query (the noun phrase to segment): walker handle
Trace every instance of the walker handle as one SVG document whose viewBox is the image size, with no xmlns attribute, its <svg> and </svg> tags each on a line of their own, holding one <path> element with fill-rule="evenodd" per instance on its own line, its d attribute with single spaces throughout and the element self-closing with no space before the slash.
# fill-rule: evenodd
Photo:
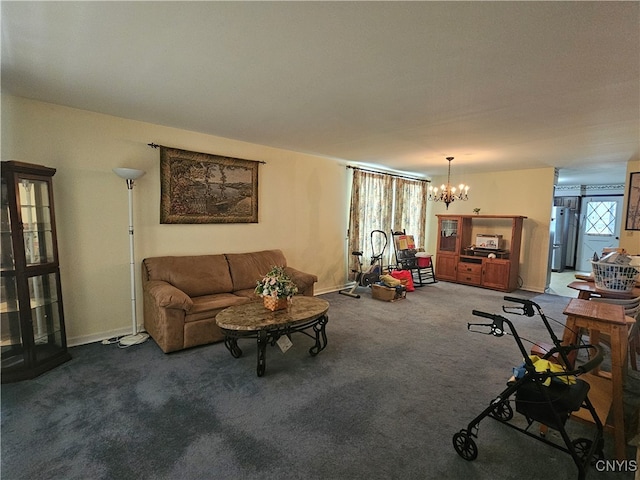
<svg viewBox="0 0 640 480">
<path fill-rule="evenodd" d="M 492 320 L 493 322 L 491 325 L 491 334 L 495 336 L 501 336 L 505 334 L 503 324 L 504 319 L 501 315 L 492 314 L 476 310 L 472 310 L 472 314 L 476 316 L 487 318 Z"/>
<path fill-rule="evenodd" d="M 476 316 L 487 318 L 493 320 L 497 315 L 484 312 L 477 310 L 473 309 L 472 312 L 473 315 Z"/>
<path fill-rule="evenodd" d="M 533 308 L 534 306 L 539 307 L 536 303 L 530 300 L 516 297 L 506 296 L 505 295 L 504 300 L 506 301 L 518 303 L 523 304 L 523 309 L 526 316 L 531 317 L 535 315 Z"/>
</svg>

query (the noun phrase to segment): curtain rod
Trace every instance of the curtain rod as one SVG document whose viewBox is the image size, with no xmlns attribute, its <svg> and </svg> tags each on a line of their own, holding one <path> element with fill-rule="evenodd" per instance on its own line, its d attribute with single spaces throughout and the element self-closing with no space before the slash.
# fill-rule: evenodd
<svg viewBox="0 0 640 480">
<path fill-rule="evenodd" d="M 168 147 L 161 145 L 156 144 L 152 142 L 153 143 L 146 144 L 150 147 L 156 149 L 160 147 L 169 148 L 173 148 L 179 150 L 184 150 L 182 149 L 178 149 L 174 147 Z M 267 164 L 265 163 L 267 162 L 263 161 L 249 160 L 251 161 L 262 164 Z M 224 157 L 226 157 L 222 155 L 218 155 L 216 156 Z M 192 152 L 195 153 L 202 153 L 200 152 Z M 208 155 L 215 155 L 213 154 L 205 154 Z M 227 157 L 230 158 L 232 157 Z"/>
<path fill-rule="evenodd" d="M 387 175 L 387 176 L 406 179 L 414 181 L 418 181 L 428 183 L 432 182 L 429 180 L 406 176 L 398 174 L 389 173 L 378 171 L 347 165 L 346 168 L 356 170 L 383 175 Z"/>
</svg>

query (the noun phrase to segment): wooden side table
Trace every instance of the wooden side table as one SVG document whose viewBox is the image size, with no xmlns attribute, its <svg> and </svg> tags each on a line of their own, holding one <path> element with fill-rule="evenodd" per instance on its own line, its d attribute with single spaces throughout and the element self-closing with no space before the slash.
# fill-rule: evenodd
<svg viewBox="0 0 640 480">
<path fill-rule="evenodd" d="M 563 312 L 567 317 L 562 343 L 566 345 L 577 344 L 581 328 L 588 329 L 591 336 L 596 337 L 599 332 L 608 333 L 611 339 L 611 372 L 596 371 L 581 377 L 591 385 L 590 395 L 601 421 L 614 436 L 614 447 L 616 458 L 620 460 L 626 459 L 626 452 L 623 403 L 624 370 L 627 362 L 628 334 L 623 306 L 578 299 L 572 299 Z M 610 407 L 613 411 L 611 424 L 606 423 Z M 574 413 L 575 417 L 588 420 L 590 416 L 582 416 L 579 411 Z M 569 358 L 570 362 L 574 363 L 577 352 L 573 351 Z"/>
</svg>

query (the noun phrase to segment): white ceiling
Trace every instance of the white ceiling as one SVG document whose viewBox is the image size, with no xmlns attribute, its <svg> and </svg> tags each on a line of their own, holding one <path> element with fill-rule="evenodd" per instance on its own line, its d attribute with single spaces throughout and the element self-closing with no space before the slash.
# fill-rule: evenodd
<svg viewBox="0 0 640 480">
<path fill-rule="evenodd" d="M 624 183 L 626 162 L 640 155 L 640 2 L 16 2 L 2 1 L 2 89 L 5 93 L 168 126 L 431 177 L 447 173 L 446 156 L 455 156 L 451 169 L 458 174 L 555 166 L 561 169 L 560 184 Z"/>
</svg>

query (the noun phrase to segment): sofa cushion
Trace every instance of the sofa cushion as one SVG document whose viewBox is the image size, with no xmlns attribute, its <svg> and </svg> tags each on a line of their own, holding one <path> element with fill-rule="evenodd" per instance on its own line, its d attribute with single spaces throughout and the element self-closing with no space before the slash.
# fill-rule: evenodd
<svg viewBox="0 0 640 480">
<path fill-rule="evenodd" d="M 193 302 L 193 306 L 185 317 L 185 323 L 201 320 L 207 318 L 214 318 L 219 312 L 228 307 L 250 302 L 251 300 L 245 297 L 237 296 L 230 293 L 220 293 L 218 294 L 206 295 L 192 298 Z"/>
<path fill-rule="evenodd" d="M 258 296 L 255 292 L 255 287 L 253 287 L 249 289 L 239 290 L 234 291 L 233 294 L 241 297 L 245 297 L 253 301 L 256 301 L 261 300 L 262 297 Z"/>
<path fill-rule="evenodd" d="M 143 261 L 147 276 L 146 280 L 163 280 L 178 288 L 191 297 L 228 292 L 233 291 L 233 285 L 227 261 L 224 255 L 200 255 L 196 256 L 171 256 L 148 258 Z"/>
<path fill-rule="evenodd" d="M 272 267 L 277 266 L 286 267 L 286 260 L 284 255 L 281 250 L 268 250 L 259 252 L 235 254 L 226 254 L 233 285 L 233 289 L 228 291 L 235 291 L 255 288 L 257 283 Z"/>
</svg>

